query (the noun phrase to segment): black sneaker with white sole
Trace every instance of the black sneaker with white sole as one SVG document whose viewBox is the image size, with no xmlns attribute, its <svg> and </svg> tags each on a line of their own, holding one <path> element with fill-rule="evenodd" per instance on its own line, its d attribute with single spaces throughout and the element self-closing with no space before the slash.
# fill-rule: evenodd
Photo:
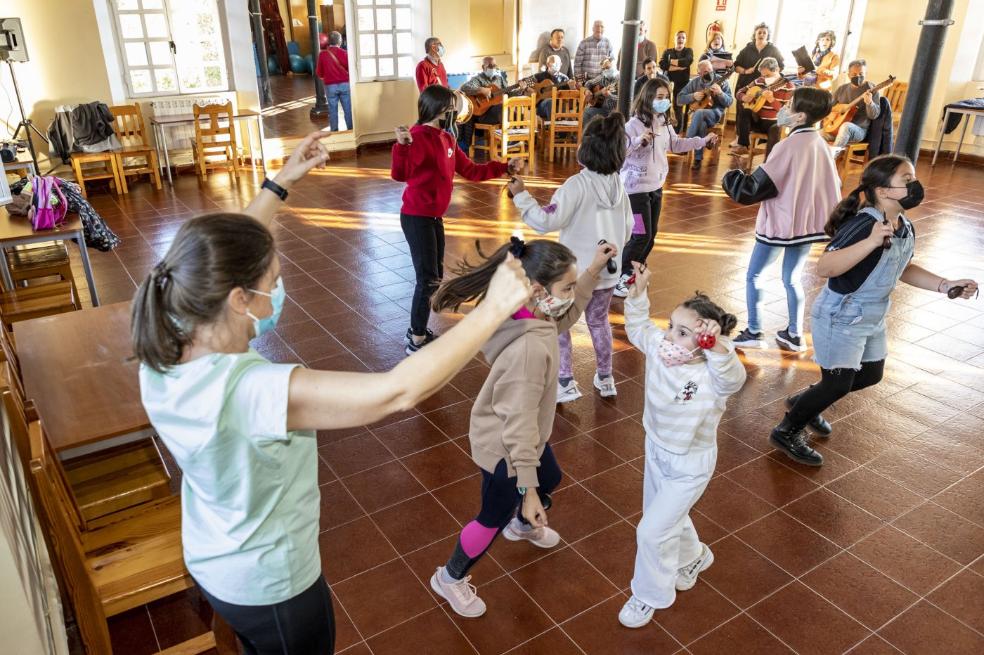
<svg viewBox="0 0 984 655">
<path fill-rule="evenodd" d="M 733 343 L 736 348 L 745 349 L 763 349 L 767 348 L 763 333 L 754 333 L 746 328 L 733 339 Z"/>
<path fill-rule="evenodd" d="M 404 339 L 405 349 L 405 353 L 409 356 L 416 352 L 426 345 L 435 340 L 438 336 L 429 329 L 426 329 L 424 339 L 419 342 L 414 342 L 412 331 L 408 328 L 407 332 Z"/>
<path fill-rule="evenodd" d="M 800 336 L 794 336 L 786 328 L 777 332 L 776 340 L 781 350 L 800 352 L 807 350 L 807 346 L 803 342 L 803 338 Z"/>
</svg>

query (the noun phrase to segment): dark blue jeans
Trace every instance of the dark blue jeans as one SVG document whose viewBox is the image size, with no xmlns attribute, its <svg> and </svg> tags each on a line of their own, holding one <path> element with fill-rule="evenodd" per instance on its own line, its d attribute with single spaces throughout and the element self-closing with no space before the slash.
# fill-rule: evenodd
<svg viewBox="0 0 984 655">
<path fill-rule="evenodd" d="M 349 83 L 326 85 L 326 91 L 329 115 L 330 131 L 338 131 L 339 127 L 338 116 L 338 104 L 340 103 L 344 113 L 346 126 L 349 130 L 353 129 L 350 88 Z"/>
</svg>

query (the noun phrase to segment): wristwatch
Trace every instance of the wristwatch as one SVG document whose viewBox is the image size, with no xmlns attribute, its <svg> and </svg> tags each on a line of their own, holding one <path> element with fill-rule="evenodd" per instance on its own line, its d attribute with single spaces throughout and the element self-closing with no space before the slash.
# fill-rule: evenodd
<svg viewBox="0 0 984 655">
<path fill-rule="evenodd" d="M 284 188 L 272 180 L 268 179 L 265 179 L 261 186 L 261 189 L 268 189 L 279 197 L 283 201 L 285 201 L 288 195 L 288 191 Z"/>
<path fill-rule="evenodd" d="M 517 487 L 517 488 L 518 493 L 522 496 L 526 496 L 525 495 L 527 491 L 527 487 Z"/>
</svg>

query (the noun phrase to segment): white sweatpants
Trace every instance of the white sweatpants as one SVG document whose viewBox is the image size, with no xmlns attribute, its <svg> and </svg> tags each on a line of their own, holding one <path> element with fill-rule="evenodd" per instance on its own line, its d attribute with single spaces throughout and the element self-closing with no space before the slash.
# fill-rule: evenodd
<svg viewBox="0 0 984 655">
<path fill-rule="evenodd" d="M 700 555 L 701 545 L 689 512 L 700 497 L 709 482 L 715 468 L 717 448 L 693 450 L 686 455 L 674 454 L 662 448 L 647 436 L 646 445 L 644 483 L 643 515 L 637 529 L 637 551 L 631 588 L 634 596 L 646 604 L 657 609 L 667 608 L 673 604 L 676 595 L 675 584 L 678 569 L 692 562 Z"/>
</svg>

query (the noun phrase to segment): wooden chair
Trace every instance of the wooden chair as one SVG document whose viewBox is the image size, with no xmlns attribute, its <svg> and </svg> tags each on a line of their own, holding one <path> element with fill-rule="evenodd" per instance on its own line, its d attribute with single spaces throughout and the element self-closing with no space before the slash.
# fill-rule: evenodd
<svg viewBox="0 0 984 655">
<path fill-rule="evenodd" d="M 513 156 L 527 160 L 529 170 L 533 169 L 535 161 L 535 95 L 524 95 L 506 98 L 503 103 L 503 118 L 501 127 L 493 131 L 493 158 L 502 161 L 506 161 Z"/>
<path fill-rule="evenodd" d="M 57 282 L 20 287 L 0 293 L 0 321 L 6 329 L 12 330 L 13 324 L 22 321 L 81 309 L 81 303 L 74 291 L 74 282 L 61 281 Z"/>
<path fill-rule="evenodd" d="M 545 134 L 544 142 L 546 145 L 548 160 L 553 163 L 556 150 L 567 150 L 576 152 L 581 143 L 584 95 L 581 90 L 559 90 L 554 86 L 551 90 L 551 119 L 542 121 Z"/>
<path fill-rule="evenodd" d="M 231 101 L 224 104 L 193 105 L 195 137 L 192 143 L 194 152 L 195 166 L 201 180 L 206 181 L 208 170 L 232 170 L 237 180 L 239 173 L 239 153 L 233 121 L 233 110 Z M 222 157 L 221 161 L 210 160 L 209 157 Z"/>
<path fill-rule="evenodd" d="M 497 128 L 495 124 L 478 123 L 474 123 L 472 139 L 469 145 L 469 158 L 474 159 L 475 151 L 484 151 L 490 160 L 492 157 L 492 147 L 493 133 Z M 478 145 L 478 136 L 480 131 L 484 133 L 483 140 L 483 145 Z"/>
<path fill-rule="evenodd" d="M 848 172 L 848 167 L 853 164 L 863 167 L 867 164 L 869 157 L 868 143 L 865 142 L 849 143 L 836 157 L 835 161 L 842 186 Z"/>
<path fill-rule="evenodd" d="M 117 194 L 126 193 L 125 182 L 121 174 L 119 160 L 114 151 L 88 153 L 84 152 L 75 152 L 71 154 L 71 161 L 74 175 L 84 197 L 87 197 L 86 182 L 103 179 L 109 179 Z"/>
<path fill-rule="evenodd" d="M 885 93 L 885 95 L 891 107 L 892 113 L 893 130 L 897 132 L 901 118 L 907 95 L 909 86 L 908 82 L 895 81 L 888 89 Z"/>
<path fill-rule="evenodd" d="M 64 242 L 60 241 L 28 245 L 5 249 L 4 254 L 7 262 L 7 266 L 15 286 L 26 286 L 29 281 L 52 277 L 56 277 L 60 280 L 70 282 L 74 296 L 78 299 L 79 296 L 71 266 L 68 250 Z"/>
<path fill-rule="evenodd" d="M 126 176 L 148 174 L 156 189 L 160 190 L 162 187 L 156 150 L 149 144 L 139 104 L 111 106 L 110 111 L 115 119 L 114 127 L 117 135 L 123 145 L 122 149 L 116 151 L 124 193 L 128 192 Z"/>
</svg>

